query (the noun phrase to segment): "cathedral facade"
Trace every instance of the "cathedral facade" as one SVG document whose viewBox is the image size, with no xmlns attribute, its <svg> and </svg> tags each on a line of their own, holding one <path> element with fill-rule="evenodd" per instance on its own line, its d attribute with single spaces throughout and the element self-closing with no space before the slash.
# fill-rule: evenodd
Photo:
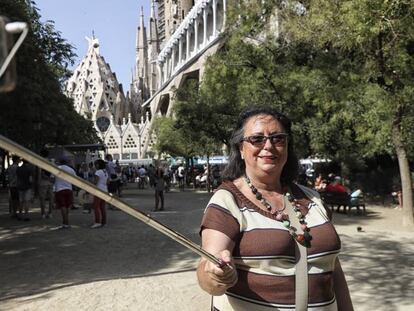
<svg viewBox="0 0 414 311">
<path fill-rule="evenodd" d="M 92 121 L 99 136 L 107 147 L 107 153 L 112 154 L 114 159 L 122 163 L 132 163 L 137 160 L 143 158 L 143 137 L 147 134 L 151 111 L 142 109 L 143 104 L 155 94 L 160 84 L 160 75 L 157 65 L 157 59 L 163 46 L 172 36 L 194 4 L 194 0 L 151 0 L 151 12 L 148 23 L 148 30 L 145 24 L 145 19 L 142 7 L 139 24 L 137 28 L 136 41 L 136 55 L 134 72 L 129 90 L 125 96 L 122 86 L 117 80 L 109 65 L 99 51 L 99 41 L 93 34 L 92 38 L 87 38 L 89 44 L 87 53 L 75 70 L 72 77 L 67 81 L 65 88 L 66 95 L 74 100 L 74 107 L 79 114 Z"/>
</svg>

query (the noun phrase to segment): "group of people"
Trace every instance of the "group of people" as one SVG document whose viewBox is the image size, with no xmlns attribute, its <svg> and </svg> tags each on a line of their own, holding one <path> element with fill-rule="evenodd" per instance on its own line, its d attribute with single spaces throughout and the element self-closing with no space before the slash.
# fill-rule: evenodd
<svg viewBox="0 0 414 311">
<path fill-rule="evenodd" d="M 323 174 L 319 174 L 315 180 L 314 185 L 314 189 L 320 193 L 326 192 L 329 193 L 346 193 L 350 195 L 351 203 L 358 203 L 361 198 L 362 198 L 363 194 L 362 190 L 359 187 L 354 190 L 350 189 L 344 185 L 342 177 L 333 175 L 332 173 L 328 175 L 328 179 L 323 178 Z"/>
<path fill-rule="evenodd" d="M 20 220 L 29 221 L 30 219 L 29 215 L 30 203 L 32 199 L 32 195 L 31 188 L 33 182 L 34 176 L 31 166 L 27 162 L 23 160 L 20 166 L 20 158 L 16 156 L 12 156 L 12 165 L 8 169 L 9 191 L 9 204 L 11 216 Z"/>
<path fill-rule="evenodd" d="M 60 210 L 62 217 L 62 224 L 59 228 L 63 229 L 70 228 L 69 219 L 69 210 L 78 208 L 74 206 L 74 196 L 78 197 L 84 213 L 90 213 L 94 210 L 94 222 L 91 226 L 94 230 L 107 224 L 106 202 L 101 199 L 90 194 L 84 190 L 78 189 L 65 180 L 51 175 L 46 171 L 35 168 L 25 161 L 16 156 L 12 156 L 13 164 L 8 168 L 9 182 L 10 212 L 12 216 L 26 221 L 30 220 L 29 211 L 35 191 L 38 195 L 42 219 L 51 217 L 53 208 Z M 75 168 L 70 164 L 67 158 L 61 157 L 57 162 L 59 168 L 70 174 L 75 175 L 92 183 L 102 191 L 121 197 L 123 178 L 126 168 L 121 168 L 118 162 L 114 163 L 111 154 L 106 154 L 105 160 L 99 159 L 88 164 L 83 162 Z M 169 190 L 169 179 L 162 168 L 156 168 L 151 164 L 148 169 L 142 166 L 136 171 L 142 180 L 149 178 L 149 183 L 155 192 L 155 200 L 154 211 L 164 211 L 164 192 Z M 47 153 L 41 155 L 47 158 Z M 110 204 L 109 209 L 115 209 Z M 48 210 L 45 209 L 48 202 Z"/>
<path fill-rule="evenodd" d="M 76 208 L 74 204 L 74 195 L 78 195 L 81 203 L 84 207 L 84 212 L 89 213 L 92 206 L 94 211 L 94 222 L 91 226 L 93 229 L 102 227 L 107 223 L 106 210 L 106 202 L 100 198 L 92 196 L 83 190 L 75 189 L 72 184 L 61 178 L 52 175 L 46 171 L 39 168 L 35 168 L 26 161 L 16 156 L 12 156 L 12 164 L 8 167 L 9 189 L 9 203 L 11 216 L 19 220 L 30 221 L 29 210 L 33 202 L 35 193 L 37 193 L 39 199 L 41 215 L 42 218 L 48 218 L 52 216 L 52 209 L 55 208 L 60 211 L 62 218 L 62 224 L 58 229 L 65 229 L 70 228 L 69 219 L 69 211 Z M 59 158 L 56 163 L 60 169 L 70 174 L 75 175 L 95 184 L 101 191 L 112 193 L 119 196 L 121 195 L 121 185 L 118 170 L 112 160 L 112 156 L 106 155 L 106 161 L 99 159 L 89 164 L 83 163 L 75 171 L 68 158 L 64 157 Z M 47 153 L 41 153 L 42 156 L 47 157 Z"/>
</svg>

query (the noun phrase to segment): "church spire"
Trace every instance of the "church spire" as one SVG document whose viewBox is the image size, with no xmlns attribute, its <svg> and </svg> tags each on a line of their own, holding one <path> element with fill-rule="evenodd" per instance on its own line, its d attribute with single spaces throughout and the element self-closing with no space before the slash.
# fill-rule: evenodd
<svg viewBox="0 0 414 311">
<path fill-rule="evenodd" d="M 155 0 L 151 0 L 151 16 L 150 14 L 151 19 L 155 19 Z"/>
<path fill-rule="evenodd" d="M 143 7 L 141 6 L 140 20 L 140 24 L 138 28 L 137 35 L 137 73 L 139 77 L 145 77 L 147 73 L 146 64 L 147 57 L 148 53 L 147 48 L 148 50 L 148 44 L 146 34 L 146 30 L 144 22 L 144 16 Z"/>
<path fill-rule="evenodd" d="M 90 53 L 93 49 L 99 56 L 100 52 L 99 47 L 100 46 L 98 38 L 97 39 L 93 30 L 92 33 L 92 38 L 86 37 L 85 38 L 88 42 L 88 53 Z"/>
<path fill-rule="evenodd" d="M 140 20 L 140 24 L 143 29 L 144 27 L 144 13 L 143 6 L 141 6 Z"/>
<path fill-rule="evenodd" d="M 144 22 L 144 11 L 141 5 L 140 16 L 140 20 L 139 25 L 137 31 L 136 58 L 136 79 L 138 83 L 142 85 L 143 89 L 143 98 L 147 99 L 147 92 L 149 75 L 148 72 L 148 46 L 146 30 Z"/>
<path fill-rule="evenodd" d="M 160 48 L 158 32 L 157 20 L 155 16 L 155 1 L 151 0 L 151 16 L 149 22 L 149 37 L 148 46 L 149 68 L 149 90 L 151 95 L 155 93 L 157 86 L 157 82 L 158 72 L 156 64 L 156 60 L 160 51 Z"/>
</svg>

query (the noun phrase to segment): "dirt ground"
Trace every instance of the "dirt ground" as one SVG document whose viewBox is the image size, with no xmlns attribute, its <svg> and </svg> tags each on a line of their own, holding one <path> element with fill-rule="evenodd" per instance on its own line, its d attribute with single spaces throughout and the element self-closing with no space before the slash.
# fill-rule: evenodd
<svg viewBox="0 0 414 311">
<path fill-rule="evenodd" d="M 0 195 L 0 310 L 169 310 L 209 310 L 210 297 L 198 287 L 195 272 L 198 256 L 151 228 L 118 210 L 108 210 L 108 226 L 95 230 L 88 228 L 93 222 L 92 214 L 83 214 L 81 209 L 70 211 L 71 230 L 55 230 L 60 223 L 59 211 L 54 210 L 53 219 L 40 219 L 39 208 L 33 207 L 29 223 L 11 219 L 8 214 L 7 195 L 4 191 Z M 414 228 L 401 227 L 400 211 L 387 206 L 367 205 L 367 215 L 353 215 L 334 214 L 334 222 L 342 240 L 343 251 L 340 258 L 348 280 L 354 304 L 355 310 L 400 311 L 414 310 Z M 123 199 L 131 205 L 145 212 L 199 244 L 198 230 L 204 208 L 211 194 L 187 190 L 183 192 L 173 191 L 166 194 L 166 211 L 153 213 L 153 193 L 149 190 L 139 190 L 132 184 L 124 192 Z M 358 232 L 356 227 L 361 227 L 362 231 Z"/>
</svg>

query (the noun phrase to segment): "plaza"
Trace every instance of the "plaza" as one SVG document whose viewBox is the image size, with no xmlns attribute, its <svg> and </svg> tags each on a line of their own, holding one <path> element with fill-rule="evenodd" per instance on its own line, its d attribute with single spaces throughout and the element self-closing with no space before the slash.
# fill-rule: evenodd
<svg viewBox="0 0 414 311">
<path fill-rule="evenodd" d="M 72 73 L 67 66 L 74 61 L 73 47 L 54 26 L 54 21 L 42 21 L 35 1 L 1 1 L 0 10 L 11 22 L 1 16 L 1 64 L 10 78 L 0 83 L 2 109 L 0 127 L 1 138 L 0 241 L 0 310 L 209 310 L 211 298 L 208 293 L 225 297 L 214 300 L 212 309 L 251 310 L 414 310 L 414 262 L 413 171 L 412 88 L 414 42 L 405 34 L 413 32 L 414 7 L 407 1 L 312 1 L 308 3 L 283 1 L 242 2 L 235 6 L 225 0 L 197 0 L 151 1 L 150 14 L 116 5 L 100 15 L 116 17 L 118 9 L 134 12 L 139 22 L 121 31 L 135 34 L 127 40 L 135 44 L 129 92 L 124 93 L 124 87 L 100 50 L 100 43 L 93 29 L 87 53 Z M 164 169 L 172 169 L 171 156 L 188 159 L 205 155 L 226 155 L 230 149 L 229 166 L 216 180 L 230 180 L 246 200 L 235 207 L 229 194 L 205 215 L 203 236 L 203 246 L 224 261 L 231 255 L 237 267 L 222 271 L 204 259 L 199 266 L 200 288 L 196 276 L 199 256 L 141 222 L 116 209 L 108 208 L 108 223 L 103 201 L 94 201 L 95 218 L 80 207 L 72 209 L 71 188 L 54 187 L 64 223 L 60 226 L 60 212 L 55 210 L 52 217 L 40 210 L 37 198 L 31 203 L 31 187 L 37 185 L 28 167 L 7 169 L 14 153 L 35 165 L 36 156 L 7 143 L 8 138 L 41 155 L 50 146 L 103 144 L 110 163 L 96 162 L 96 170 L 81 170 L 82 178 L 96 182 L 102 191 L 115 195 L 120 180 L 129 181 L 121 199 L 200 245 L 199 231 L 204 209 L 212 194 L 199 189 L 172 190 L 164 195 Z M 302 202 L 290 187 L 294 181 L 324 193 L 339 192 L 343 195 L 324 195 L 324 204 L 342 204 L 345 213 L 334 212 L 333 221 L 341 238 L 340 244 L 321 203 L 305 193 Z M 327 157 L 337 164 L 332 170 L 296 173 L 297 157 Z M 156 189 L 138 189 L 136 171 L 139 160 L 155 164 L 154 170 L 148 170 L 149 183 Z M 178 174 L 181 187 L 186 179 L 201 187 L 201 179 L 186 178 L 196 172 L 193 161 L 187 161 Z M 128 168 L 128 178 L 124 180 L 123 170 L 115 171 L 112 159 Z M 340 257 L 350 289 L 351 296 L 336 257 L 342 247 Z M 25 213 L 16 214 L 17 191 Z M 364 213 L 346 212 L 346 207 L 364 207 Z M 102 41 L 102 47 L 118 45 L 111 39 Z M 11 64 L 8 59 L 20 44 L 21 48 Z M 137 178 L 143 188 L 146 178 L 143 171 Z M 154 201 L 154 193 L 162 201 L 160 212 Z M 9 199 L 6 187 L 10 187 L 13 208 L 9 209 Z M 310 247 L 307 258 L 301 245 Z M 108 24 L 112 30 L 117 23 L 112 20 Z M 17 42 L 10 38 L 20 32 Z M 390 204 L 392 193 L 397 202 Z M 287 232 L 290 236 L 282 246 Z"/>
<path fill-rule="evenodd" d="M 93 222 L 91 214 L 82 214 L 82 209 L 72 210 L 70 214 L 71 230 L 54 230 L 60 223 L 60 214 L 54 210 L 52 219 L 41 219 L 37 201 L 32 209 L 30 222 L 21 222 L 10 218 L 8 211 L 7 192 L 2 191 L 0 195 L 0 274 L 2 278 L 0 289 L 0 310 L 181 310 L 196 311 L 209 309 L 210 297 L 198 287 L 195 271 L 199 256 L 147 226 L 118 210 L 108 210 L 108 226 L 93 231 L 88 226 Z M 342 241 L 342 252 L 340 257 L 349 285 L 355 309 L 360 311 L 377 310 L 409 311 L 414 308 L 414 300 L 412 294 L 414 287 L 414 247 L 412 243 L 414 229 L 401 227 L 400 211 L 393 209 L 391 205 L 381 205 L 367 204 L 367 215 L 357 215 L 354 211 L 349 215 L 334 213 L 334 223 Z M 148 214 L 197 243 L 200 242 L 198 231 L 204 209 L 212 193 L 188 189 L 181 193 L 175 189 L 166 194 L 166 211 L 152 213 L 154 201 L 152 189 L 137 189 L 136 184 L 129 184 L 123 192 L 123 199 L 132 206 Z"/>
</svg>

